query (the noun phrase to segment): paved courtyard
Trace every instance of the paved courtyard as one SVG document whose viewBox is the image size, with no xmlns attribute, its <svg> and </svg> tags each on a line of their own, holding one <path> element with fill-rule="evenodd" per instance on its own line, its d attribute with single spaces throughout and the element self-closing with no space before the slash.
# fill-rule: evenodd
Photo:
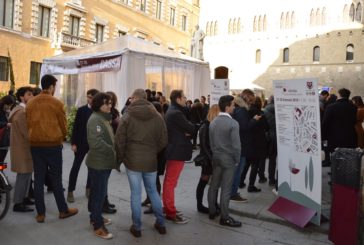
<svg viewBox="0 0 364 245">
<path fill-rule="evenodd" d="M 228 228 L 220 226 L 217 219 L 213 221 L 209 220 L 207 215 L 199 214 L 196 209 L 195 190 L 201 170 L 192 164 L 186 164 L 178 185 L 176 193 L 176 205 L 191 221 L 186 225 L 177 225 L 167 221 L 167 234 L 163 236 L 158 234 L 153 228 L 154 216 L 150 215 L 143 215 L 143 229 L 141 238 L 135 238 L 128 232 L 131 224 L 131 214 L 129 202 L 130 191 L 126 174 L 123 165 L 120 172 L 112 171 L 109 182 L 109 200 L 116 205 L 117 213 L 112 215 L 105 215 L 105 217 L 111 218 L 113 223 L 108 228 L 114 235 L 114 240 L 106 241 L 93 235 L 89 220 L 87 209 L 87 200 L 85 196 L 86 166 L 82 165 L 75 194 L 76 203 L 68 205 L 72 207 L 77 207 L 80 211 L 78 215 L 64 220 L 59 220 L 54 198 L 52 193 L 45 193 L 45 198 L 47 210 L 45 224 L 39 224 L 34 221 L 35 213 L 14 213 L 11 209 L 4 219 L 0 221 L 0 245 L 37 244 L 49 244 L 53 245 L 64 244 L 169 244 L 180 245 L 205 244 L 242 244 L 246 245 L 255 244 L 292 244 L 296 245 L 303 244 L 307 245 L 331 244 L 327 237 L 327 224 L 318 229 L 314 227 L 310 227 L 304 230 L 295 227 L 278 218 L 266 211 L 266 205 L 276 198 L 267 184 L 260 185 L 264 190 L 259 194 L 248 194 L 242 189 L 242 195 L 248 197 L 249 202 L 244 204 L 232 203 L 231 207 L 234 211 L 233 217 L 243 222 L 242 228 Z M 73 160 L 73 155 L 69 144 L 65 144 L 63 152 L 64 162 L 63 171 L 63 183 L 66 190 L 68 185 L 68 176 Z M 7 174 L 11 183 L 15 182 L 15 175 L 7 169 Z"/>
</svg>

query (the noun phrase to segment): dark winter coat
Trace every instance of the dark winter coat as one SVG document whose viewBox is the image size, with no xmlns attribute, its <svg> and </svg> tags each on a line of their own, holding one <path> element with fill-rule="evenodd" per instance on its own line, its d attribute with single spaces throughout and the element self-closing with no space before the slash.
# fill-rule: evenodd
<svg viewBox="0 0 364 245">
<path fill-rule="evenodd" d="M 269 104 L 264 108 L 264 115 L 267 121 L 269 128 L 268 134 L 269 146 L 269 154 L 273 154 L 273 155 L 277 153 L 277 142 L 276 129 L 275 112 L 275 108 L 273 103 Z"/>
<path fill-rule="evenodd" d="M 188 121 L 185 114 L 184 107 L 174 103 L 170 105 L 165 117 L 168 133 L 168 144 L 166 150 L 166 160 L 175 160 L 184 161 L 192 159 L 192 149 L 191 136 L 195 134 L 196 130 L 195 125 Z"/>
<path fill-rule="evenodd" d="M 241 156 L 246 156 L 247 152 L 248 144 L 247 138 L 248 140 L 248 130 L 249 130 L 248 126 L 251 119 L 247 109 L 238 105 L 237 104 L 233 112 L 232 117 L 234 119 L 238 122 L 239 126 L 239 133 L 241 145 Z"/>
<path fill-rule="evenodd" d="M 266 136 L 266 132 L 267 132 L 269 128 L 268 123 L 265 117 L 262 112 L 258 110 L 255 106 L 251 106 L 249 110 L 250 119 L 248 124 L 247 145 L 246 158 L 262 158 L 264 159 L 267 155 L 268 151 L 268 144 Z M 259 120 L 255 120 L 253 117 L 256 115 L 260 115 L 262 116 Z"/>
<path fill-rule="evenodd" d="M 209 134 L 209 128 L 210 122 L 207 120 L 205 120 L 203 124 L 201 126 L 199 130 L 200 148 L 201 146 L 200 153 L 201 154 L 203 154 L 207 156 L 210 162 L 211 160 L 212 162 L 212 153 L 210 145 Z"/>
<path fill-rule="evenodd" d="M 357 137 L 355 129 L 356 118 L 357 114 L 357 108 L 347 99 L 341 98 L 334 103 L 328 106 L 325 111 L 322 126 L 322 139 L 328 141 L 328 151 L 332 152 L 338 147 L 353 148 L 357 148 Z"/>
<path fill-rule="evenodd" d="M 157 171 L 157 154 L 163 150 L 167 143 L 167 132 L 165 123 L 162 117 L 156 110 L 153 104 L 144 99 L 141 99 L 129 104 L 127 113 L 121 118 L 115 137 L 115 145 L 119 161 L 124 163 L 127 168 L 133 171 L 144 172 L 152 172 Z"/>
<path fill-rule="evenodd" d="M 83 106 L 82 106 L 77 109 L 77 111 L 73 127 L 71 139 L 71 143 L 72 145 L 76 145 L 78 149 L 82 148 L 88 151 L 89 148 L 87 140 L 87 123 L 93 111 L 87 104 Z"/>
</svg>

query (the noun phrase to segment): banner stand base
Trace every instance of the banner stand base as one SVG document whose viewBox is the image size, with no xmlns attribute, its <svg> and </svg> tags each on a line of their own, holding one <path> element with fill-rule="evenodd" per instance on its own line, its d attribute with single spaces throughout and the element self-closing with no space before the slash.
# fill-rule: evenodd
<svg viewBox="0 0 364 245">
<path fill-rule="evenodd" d="M 302 228 L 304 228 L 309 222 L 316 213 L 316 211 L 291 201 L 283 197 L 279 197 L 272 205 L 268 210 L 273 213 L 282 218 Z"/>
</svg>

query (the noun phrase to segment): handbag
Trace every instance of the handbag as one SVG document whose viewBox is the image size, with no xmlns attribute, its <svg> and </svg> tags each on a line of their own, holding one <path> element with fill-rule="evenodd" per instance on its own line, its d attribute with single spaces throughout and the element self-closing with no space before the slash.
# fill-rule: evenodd
<svg viewBox="0 0 364 245">
<path fill-rule="evenodd" d="M 196 156 L 193 160 L 195 162 L 195 166 L 204 166 L 208 165 L 208 163 L 209 159 L 208 159 L 207 155 L 203 154 L 200 153 L 200 154 Z"/>
<path fill-rule="evenodd" d="M 0 147 L 6 147 L 10 146 L 10 128 L 6 126 L 2 128 L 0 128 Z"/>
</svg>

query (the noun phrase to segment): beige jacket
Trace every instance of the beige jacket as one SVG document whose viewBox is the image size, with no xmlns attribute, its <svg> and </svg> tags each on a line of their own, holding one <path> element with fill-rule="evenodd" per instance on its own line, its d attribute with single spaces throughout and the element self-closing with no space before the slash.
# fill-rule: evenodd
<svg viewBox="0 0 364 245">
<path fill-rule="evenodd" d="M 10 140 L 10 146 L 11 168 L 12 171 L 18 173 L 33 173 L 33 163 L 31 155 L 26 119 L 25 108 L 19 105 L 11 111 L 9 118 L 9 122 L 11 123 Z"/>
</svg>

